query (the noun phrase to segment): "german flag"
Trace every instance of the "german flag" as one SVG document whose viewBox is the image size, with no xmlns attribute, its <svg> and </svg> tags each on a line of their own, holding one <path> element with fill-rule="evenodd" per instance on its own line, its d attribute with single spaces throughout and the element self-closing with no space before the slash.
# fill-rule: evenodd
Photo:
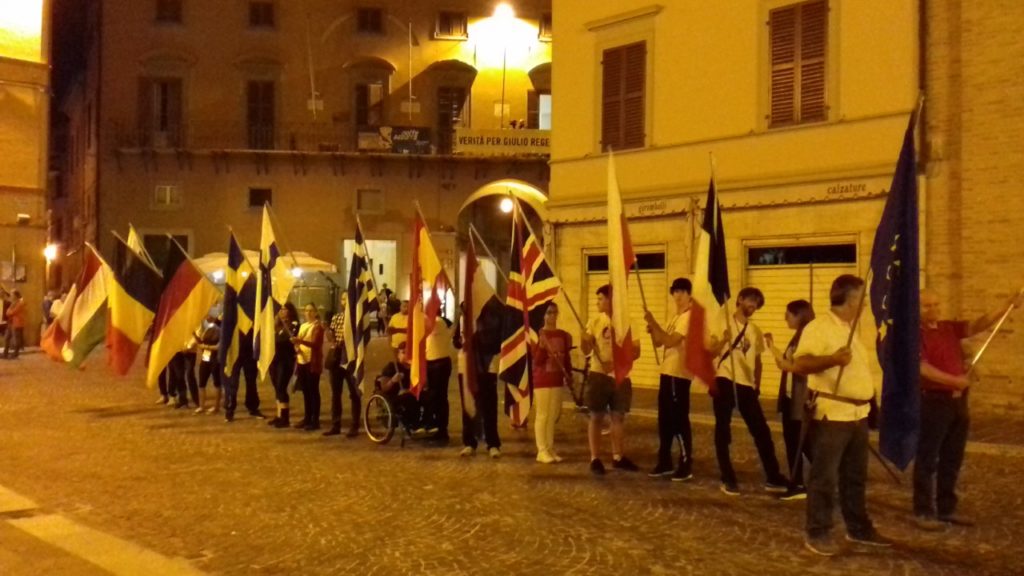
<svg viewBox="0 0 1024 576">
<path fill-rule="evenodd" d="M 173 238 L 167 237 L 170 243 L 163 275 L 165 286 L 155 316 L 147 374 L 147 383 L 149 387 L 155 386 L 161 373 L 176 353 L 180 351 L 220 297 L 220 292 L 202 273 L 188 257 L 182 247 Z"/>
<path fill-rule="evenodd" d="M 114 233 L 116 241 L 112 271 L 113 280 L 108 288 L 109 321 L 107 325 L 106 344 L 108 351 L 108 363 L 117 374 L 124 375 L 128 372 L 153 322 L 160 300 L 163 281 L 160 273 L 125 242 L 121 237 Z"/>
</svg>

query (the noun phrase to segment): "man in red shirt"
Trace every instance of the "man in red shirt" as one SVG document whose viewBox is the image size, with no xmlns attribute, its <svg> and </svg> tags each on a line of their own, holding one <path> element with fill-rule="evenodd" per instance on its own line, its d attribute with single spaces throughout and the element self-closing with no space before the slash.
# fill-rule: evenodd
<svg viewBox="0 0 1024 576">
<path fill-rule="evenodd" d="M 9 296 L 10 305 L 7 309 L 5 315 L 8 324 L 4 340 L 5 340 L 3 358 L 17 359 L 24 342 L 25 312 L 25 304 L 23 299 L 19 290 L 13 290 Z"/>
<path fill-rule="evenodd" d="M 1011 306 L 1019 307 L 1024 304 L 1024 295 L 1019 294 L 1009 300 L 999 310 L 979 318 L 972 322 L 940 320 L 941 304 L 938 294 L 930 290 L 923 290 L 920 295 L 921 319 L 921 405 L 920 434 L 914 473 L 914 509 L 916 525 L 923 530 L 936 531 L 943 530 L 950 524 L 972 527 L 973 521 L 955 512 L 957 501 L 955 486 L 962 463 L 968 434 L 969 416 L 967 404 L 967 395 L 970 382 L 965 369 L 961 344 L 961 340 L 990 329 Z"/>
</svg>

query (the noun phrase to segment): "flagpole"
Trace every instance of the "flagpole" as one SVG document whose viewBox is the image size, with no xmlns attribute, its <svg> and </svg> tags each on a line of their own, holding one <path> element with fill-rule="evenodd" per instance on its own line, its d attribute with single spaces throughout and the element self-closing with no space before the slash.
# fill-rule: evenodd
<svg viewBox="0 0 1024 576">
<path fill-rule="evenodd" d="M 473 235 L 475 235 L 490 258 L 494 261 L 496 269 L 506 283 L 508 285 L 509 279 L 501 267 L 497 259 L 491 251 L 482 237 L 472 223 L 469 224 L 470 234 L 470 240 L 475 246 L 475 242 L 473 239 Z"/>
<path fill-rule="evenodd" d="M 292 247 L 285 238 L 284 229 L 280 224 L 279 220 L 268 201 L 265 205 L 265 207 L 275 227 L 274 231 L 275 235 L 280 235 L 280 240 L 283 246 L 290 248 Z M 287 253 L 290 257 L 293 263 L 293 268 L 300 268 L 292 250 L 288 249 Z"/>
<path fill-rule="evenodd" d="M 1013 301 L 1001 317 L 979 350 L 974 356 L 967 371 L 966 376 L 969 377 L 973 374 L 976 366 L 1005 321 L 1016 307 L 1016 301 Z M 1018 293 L 1018 297 L 1024 294 L 1024 287 Z"/>
</svg>

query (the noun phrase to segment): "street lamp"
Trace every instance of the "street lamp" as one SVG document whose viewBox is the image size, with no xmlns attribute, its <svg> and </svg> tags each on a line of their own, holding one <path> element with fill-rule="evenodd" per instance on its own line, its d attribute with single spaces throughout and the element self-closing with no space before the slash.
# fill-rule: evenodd
<svg viewBox="0 0 1024 576">
<path fill-rule="evenodd" d="M 55 243 L 50 243 L 44 248 L 43 253 L 45 259 L 48 264 L 56 260 L 58 255 L 58 247 Z"/>
<path fill-rule="evenodd" d="M 508 197 L 504 197 L 500 202 L 499 207 L 501 211 L 506 214 L 511 213 L 514 207 L 512 199 Z"/>
</svg>

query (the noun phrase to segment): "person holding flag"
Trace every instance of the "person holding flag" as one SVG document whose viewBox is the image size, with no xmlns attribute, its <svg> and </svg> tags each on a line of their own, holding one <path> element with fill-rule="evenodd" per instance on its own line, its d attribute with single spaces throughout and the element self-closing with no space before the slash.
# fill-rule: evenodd
<svg viewBox="0 0 1024 576">
<path fill-rule="evenodd" d="M 913 478 L 915 523 L 918 528 L 928 531 L 942 531 L 949 525 L 974 526 L 973 520 L 956 512 L 957 501 L 956 484 L 963 459 L 968 435 L 969 415 L 967 400 L 971 381 L 962 359 L 962 340 L 990 329 L 1013 310 L 1024 305 L 1024 291 L 1019 292 L 998 309 L 971 322 L 941 320 L 941 299 L 936 291 L 925 289 L 920 292 L 921 338 L 921 403 L 920 432 Z"/>
<path fill-rule="evenodd" d="M 601 437 L 606 414 L 611 414 L 612 468 L 628 471 L 638 471 L 637 465 L 624 455 L 624 429 L 625 415 L 630 411 L 632 396 L 632 385 L 628 375 L 632 364 L 640 355 L 640 340 L 632 338 L 628 332 L 627 356 L 623 359 L 621 353 L 617 353 L 616 334 L 612 321 L 613 305 L 613 286 L 606 284 L 597 289 L 597 315 L 590 319 L 581 338 L 581 350 L 584 355 L 594 354 L 596 360 L 592 365 L 587 381 L 585 402 L 590 412 L 588 431 L 589 446 L 591 454 L 590 469 L 593 474 L 599 476 L 605 474 L 605 468 L 600 458 Z M 621 366 L 627 364 L 625 372 Z"/>
<path fill-rule="evenodd" d="M 320 379 L 323 368 L 323 348 L 325 331 L 321 322 L 319 312 L 314 304 L 307 304 L 304 308 L 305 322 L 300 326 L 298 334 L 291 340 L 295 347 L 297 360 L 296 377 L 304 398 L 304 413 L 303 420 L 295 427 L 310 431 L 314 431 L 320 429 L 320 412 L 321 406 Z"/>
<path fill-rule="evenodd" d="M 663 347 L 663 354 L 658 395 L 658 416 L 659 446 L 657 464 L 648 476 L 654 477 L 671 476 L 673 481 L 685 481 L 692 478 L 692 433 L 689 415 L 690 393 L 692 375 L 685 365 L 685 342 L 689 326 L 692 286 L 691 282 L 684 278 L 676 278 L 671 285 L 670 293 L 676 306 L 676 312 L 668 321 L 664 329 L 649 310 L 645 314 L 648 330 L 652 335 L 655 345 Z M 673 469 L 671 459 L 672 445 L 678 437 L 681 451 L 677 467 Z"/>
<path fill-rule="evenodd" d="M 272 221 L 272 213 L 269 205 L 264 205 L 262 221 L 259 268 L 256 277 L 256 285 L 252 334 L 253 357 L 261 379 L 266 379 L 276 351 L 275 335 L 278 312 L 288 298 L 296 279 L 291 270 L 287 269 L 282 258 L 282 252 L 278 243 L 276 231 Z M 253 416 L 263 417 L 259 410 L 258 391 L 254 377 L 250 387 L 247 371 L 246 405 Z M 254 397 L 250 403 L 250 391 Z"/>
<path fill-rule="evenodd" d="M 545 323 L 538 336 L 538 344 L 533 348 L 532 361 L 532 370 L 536 403 L 535 438 L 537 449 L 537 462 L 547 464 L 563 461 L 554 449 L 555 426 L 561 409 L 564 386 L 570 386 L 572 369 L 569 352 L 573 347 L 571 334 L 558 328 L 557 323 L 559 310 L 557 304 L 549 302 L 545 310 Z"/>
<path fill-rule="evenodd" d="M 810 415 L 813 419 L 812 452 L 813 458 L 808 479 L 805 548 L 819 555 L 830 556 L 837 554 L 839 549 L 831 534 L 837 487 L 847 531 L 847 541 L 874 547 L 889 547 L 893 542 L 875 530 L 866 508 L 866 491 L 868 460 L 868 415 L 875 388 L 865 348 L 855 336 L 857 322 L 863 305 L 864 281 L 853 275 L 841 275 L 834 280 L 830 292 L 830 311 L 813 319 L 805 326 L 794 356 L 793 372 L 808 375 L 808 389 L 814 392 L 813 406 Z"/>
<path fill-rule="evenodd" d="M 764 305 L 764 296 L 758 288 L 746 287 L 738 293 L 735 312 L 730 317 L 728 327 L 717 343 L 722 355 L 717 359 L 716 387 L 717 393 L 712 399 L 715 418 L 715 437 L 716 453 L 721 475 L 721 492 L 731 496 L 740 495 L 737 479 L 730 455 L 732 413 L 734 408 L 738 409 L 755 443 L 765 474 L 765 491 L 781 494 L 787 490 L 788 480 L 781 473 L 770 431 L 759 400 L 762 365 L 761 356 L 765 350 L 764 338 L 760 328 L 751 321 L 752 315 Z"/>
</svg>

